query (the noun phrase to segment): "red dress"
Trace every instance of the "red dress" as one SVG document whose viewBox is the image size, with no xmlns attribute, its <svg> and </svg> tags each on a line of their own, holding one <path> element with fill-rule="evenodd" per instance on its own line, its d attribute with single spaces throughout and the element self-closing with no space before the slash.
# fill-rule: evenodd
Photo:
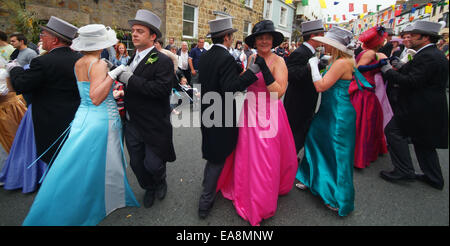
<svg viewBox="0 0 450 246">
<path fill-rule="evenodd" d="M 383 112 L 379 101 L 375 93 L 375 81 L 374 77 L 376 73 L 380 72 L 379 68 L 362 73 L 367 80 L 374 88 L 365 88 L 360 90 L 354 79 L 350 85 L 349 92 L 351 101 L 356 111 L 356 133 L 354 166 L 358 168 L 363 168 L 367 167 L 378 158 L 378 154 L 384 154 L 388 152 L 385 138 L 383 130 Z M 355 58 L 357 63 L 365 52 L 364 50 Z M 378 61 L 374 59 L 369 65 L 377 63 Z"/>
</svg>

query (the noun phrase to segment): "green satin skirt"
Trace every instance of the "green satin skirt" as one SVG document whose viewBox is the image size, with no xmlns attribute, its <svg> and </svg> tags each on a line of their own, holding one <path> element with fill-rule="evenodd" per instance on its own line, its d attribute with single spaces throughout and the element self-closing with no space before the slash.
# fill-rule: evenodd
<svg viewBox="0 0 450 246">
<path fill-rule="evenodd" d="M 312 122 L 305 141 L 305 155 L 299 166 L 296 177 L 297 179 L 308 187 L 314 195 L 318 195 L 323 199 L 325 203 L 335 208 L 339 208 L 339 216 L 345 216 L 353 210 L 354 206 L 353 167 L 354 159 L 354 152 L 356 128 L 356 112 L 350 100 L 348 90 L 351 80 L 338 80 L 330 89 L 322 93 L 322 101 L 319 109 Z"/>
</svg>

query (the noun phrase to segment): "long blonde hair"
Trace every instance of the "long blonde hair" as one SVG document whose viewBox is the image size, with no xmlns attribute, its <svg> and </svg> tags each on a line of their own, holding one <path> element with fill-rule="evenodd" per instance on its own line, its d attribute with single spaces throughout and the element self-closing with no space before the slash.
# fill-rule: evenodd
<svg viewBox="0 0 450 246">
<path fill-rule="evenodd" d="M 331 53 L 331 57 L 332 55 L 331 61 L 333 62 L 341 58 L 348 59 L 352 62 L 353 66 L 356 66 L 356 63 L 354 57 L 332 46 L 329 46 L 332 48 Z"/>
</svg>

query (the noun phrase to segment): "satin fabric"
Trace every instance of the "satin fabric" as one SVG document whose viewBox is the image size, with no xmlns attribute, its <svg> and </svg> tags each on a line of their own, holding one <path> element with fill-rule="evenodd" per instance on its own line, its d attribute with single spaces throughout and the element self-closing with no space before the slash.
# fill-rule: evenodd
<svg viewBox="0 0 450 246">
<path fill-rule="evenodd" d="M 264 81 L 262 73 L 257 73 L 258 80 L 247 88 L 247 93 L 239 119 L 239 130 L 238 141 L 235 149 L 225 162 L 224 168 L 218 181 L 217 191 L 221 191 L 224 197 L 232 201 L 238 214 L 253 226 L 259 225 L 262 220 L 272 217 L 276 213 L 278 196 L 286 194 L 290 191 L 294 183 L 296 171 L 298 165 L 295 144 L 282 101 L 275 98 L 271 98 Z"/>
<path fill-rule="evenodd" d="M 122 126 L 116 104 L 112 94 L 112 89 L 104 102 L 97 106 L 93 105 L 89 96 L 90 82 L 78 82 L 78 87 L 81 98 L 81 102 L 71 126 L 69 135 L 46 176 L 23 225 L 27 226 L 44 225 L 54 226 L 67 225 L 73 226 L 98 224 L 103 218 L 116 209 L 127 206 L 139 206 L 126 178 L 125 169 L 126 162 L 123 153 L 123 147 L 121 143 L 121 136 Z"/>
<path fill-rule="evenodd" d="M 20 100 L 21 96 L 17 96 L 15 92 L 10 92 L 4 96 L 0 96 L 0 143 L 3 147 L 7 153 L 9 153 L 14 140 L 15 135 L 21 121 L 26 112 L 27 108 L 21 99 Z"/>
<path fill-rule="evenodd" d="M 34 129 L 32 117 L 32 105 L 29 105 L 27 110 L 19 125 L 10 152 L 0 173 L 0 181 L 5 183 L 3 187 L 4 189 L 9 190 L 22 189 L 22 193 L 27 193 L 34 192 L 38 187 L 39 181 L 47 168 L 47 164 L 43 161 L 39 160 L 32 166 L 28 168 L 31 163 L 37 158 L 37 151 L 35 142 Z"/>
<path fill-rule="evenodd" d="M 375 92 L 383 88 L 376 89 L 376 83 L 374 78 L 375 74 L 380 73 L 380 68 L 361 73 L 367 81 L 368 81 L 373 88 L 363 87 L 362 91 L 355 80 L 353 80 L 349 87 L 350 99 L 356 111 L 356 130 L 355 157 L 354 166 L 358 168 L 365 168 L 371 165 L 369 163 L 376 161 L 379 155 L 387 153 L 387 149 L 386 140 L 384 135 L 383 118 L 383 111 L 379 100 Z M 356 59 L 357 63 L 365 52 L 366 51 L 362 51 Z M 369 65 L 377 63 L 379 61 L 373 60 Z"/>
<path fill-rule="evenodd" d="M 353 164 L 356 128 L 356 113 L 350 101 L 348 90 L 351 80 L 338 80 L 331 88 L 322 93 L 322 101 L 318 112 L 314 117 L 307 135 L 305 143 L 305 155 L 299 166 L 296 178 L 308 187 L 314 195 L 318 195 L 323 199 L 325 203 L 335 208 L 339 208 L 339 216 L 347 216 L 354 208 Z"/>
</svg>

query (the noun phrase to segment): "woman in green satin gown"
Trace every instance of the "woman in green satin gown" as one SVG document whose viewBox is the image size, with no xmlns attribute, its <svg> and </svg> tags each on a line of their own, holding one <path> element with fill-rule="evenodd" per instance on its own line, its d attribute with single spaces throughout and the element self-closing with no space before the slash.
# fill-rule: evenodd
<svg viewBox="0 0 450 246">
<path fill-rule="evenodd" d="M 305 141 L 305 154 L 299 166 L 296 178 L 300 181 L 296 186 L 301 189 L 309 188 L 314 195 L 319 195 L 324 201 L 326 206 L 336 212 L 341 216 L 345 216 L 354 209 L 354 197 L 353 172 L 356 120 L 356 112 L 350 101 L 348 90 L 354 74 L 355 63 L 353 53 L 352 33 L 340 28 L 333 28 L 323 37 L 312 37 L 318 41 L 324 43 L 326 47 L 332 53 L 331 63 L 326 69 L 323 79 L 318 70 L 317 66 L 318 60 L 314 56 L 309 62 L 316 91 L 322 93 L 320 106 L 312 122 Z"/>
</svg>

